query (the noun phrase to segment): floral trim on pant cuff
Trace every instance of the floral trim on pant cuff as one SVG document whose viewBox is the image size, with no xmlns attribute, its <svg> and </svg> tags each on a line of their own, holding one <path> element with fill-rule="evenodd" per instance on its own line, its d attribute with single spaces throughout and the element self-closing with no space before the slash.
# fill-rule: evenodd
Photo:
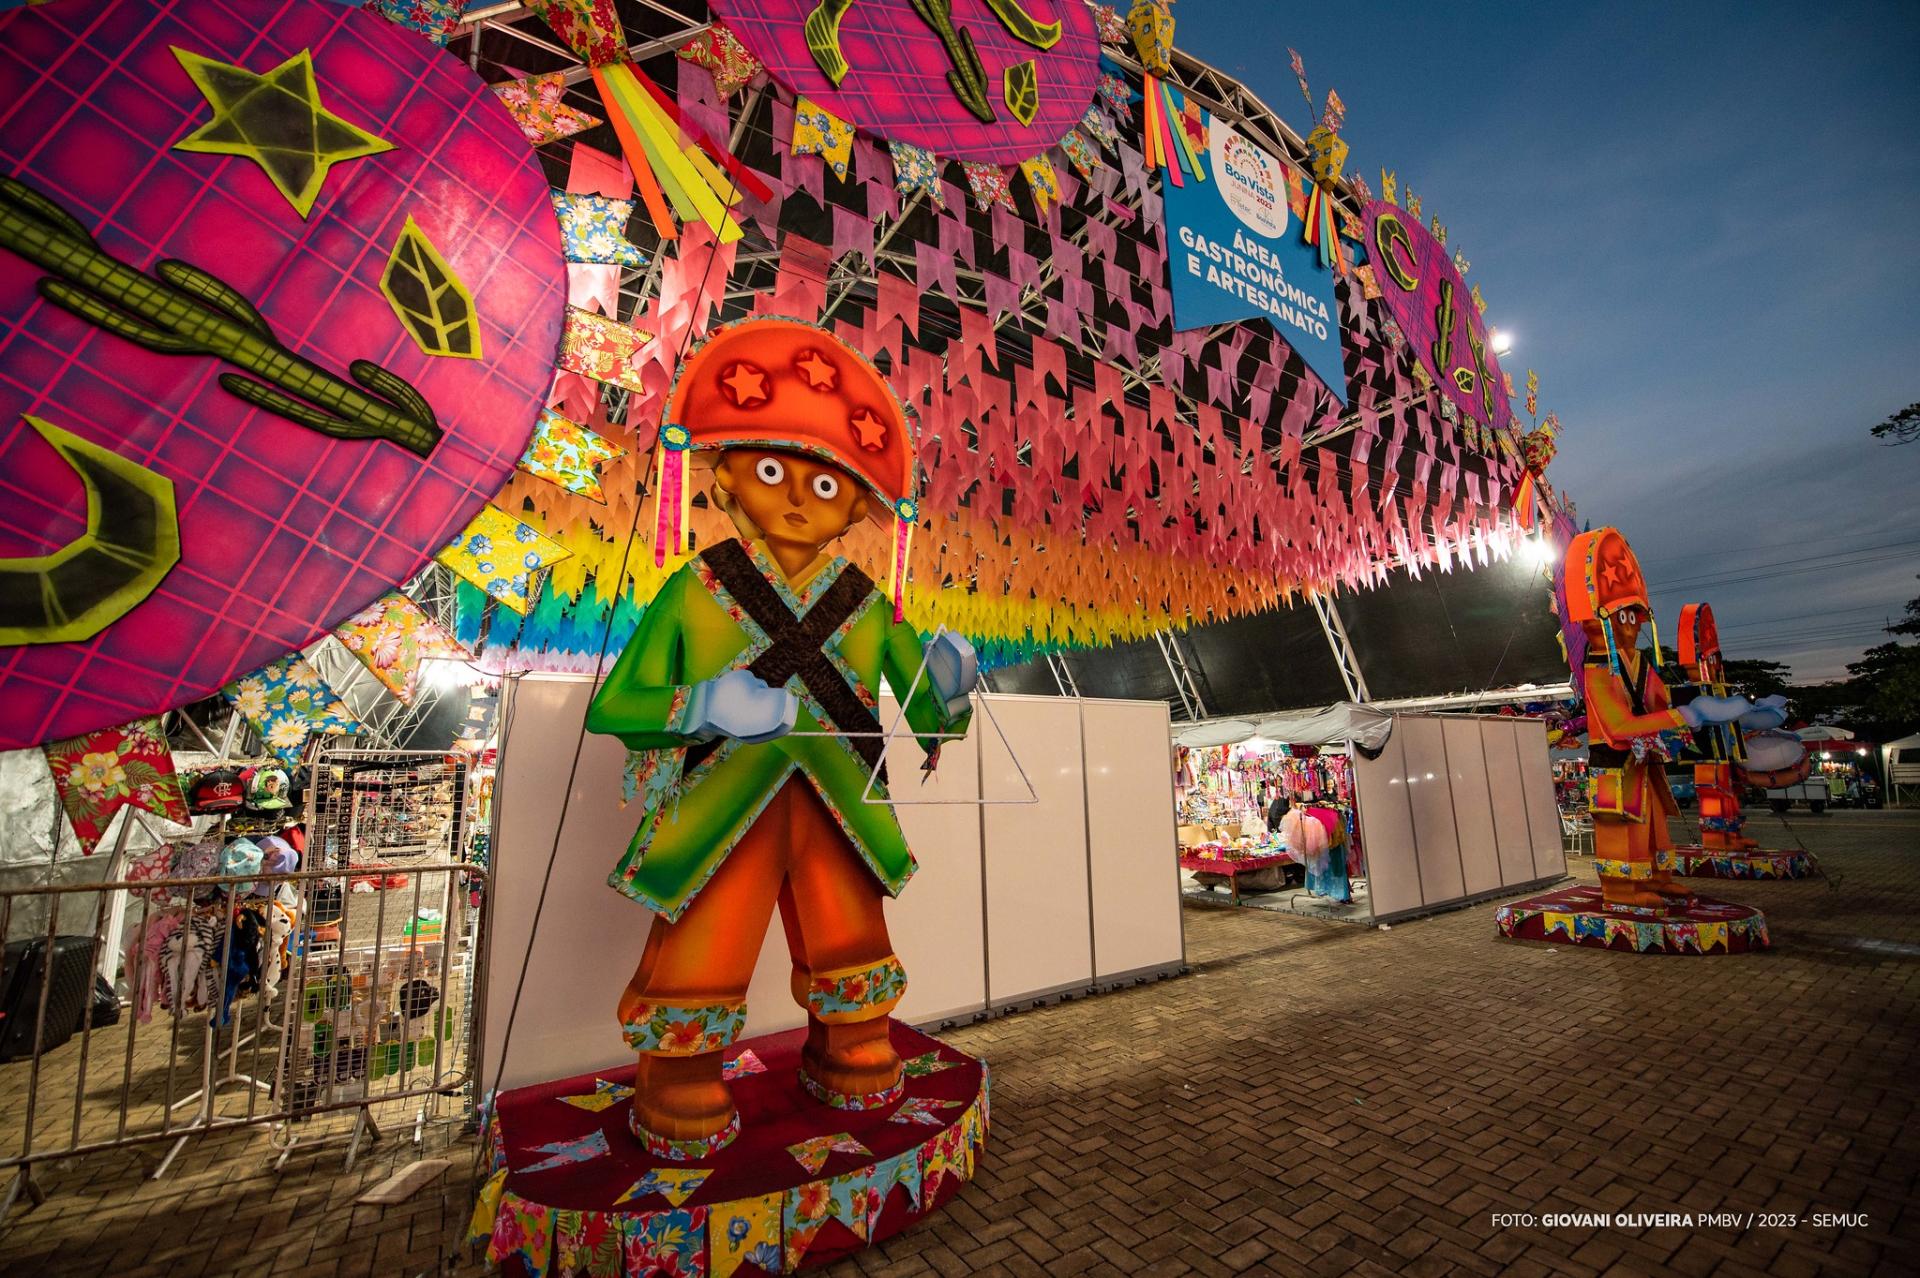
<svg viewBox="0 0 1920 1278">
<path fill-rule="evenodd" d="M 1604 859 L 1596 858 L 1594 864 L 1596 874 L 1602 878 L 1611 878 L 1633 880 L 1645 880 L 1653 877 L 1654 867 L 1651 859 L 1645 861 Z"/>
<path fill-rule="evenodd" d="M 740 1132 L 740 1119 L 737 1111 L 731 1115 L 725 1127 L 709 1137 L 688 1139 L 672 1139 L 651 1132 L 640 1123 L 636 1114 L 630 1110 L 628 1126 L 632 1134 L 642 1142 L 649 1156 L 676 1162 L 696 1161 L 713 1156 L 730 1144 Z"/>
<path fill-rule="evenodd" d="M 831 1107 L 852 1111 L 866 1111 L 887 1108 L 899 1100 L 905 1093 L 905 1074 L 889 1088 L 879 1092 L 861 1094 L 839 1092 L 811 1077 L 804 1068 L 798 1073 L 801 1084 L 814 1098 Z"/>
<path fill-rule="evenodd" d="M 905 992 L 907 982 L 904 970 L 897 957 L 890 955 L 877 964 L 814 974 L 807 996 L 808 1009 L 815 1018 L 825 1021 L 868 1021 L 898 1002 Z"/>
<path fill-rule="evenodd" d="M 737 1039 L 746 1021 L 746 1003 L 738 1002 L 700 1006 L 640 1005 L 622 1023 L 626 1041 L 637 1052 L 667 1055 L 691 1055 L 725 1049 Z"/>
</svg>

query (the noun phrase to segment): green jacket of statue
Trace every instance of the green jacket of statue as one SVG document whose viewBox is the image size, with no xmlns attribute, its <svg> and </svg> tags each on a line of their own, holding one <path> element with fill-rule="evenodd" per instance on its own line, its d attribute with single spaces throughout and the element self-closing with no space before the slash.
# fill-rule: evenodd
<svg viewBox="0 0 1920 1278">
<path fill-rule="evenodd" d="M 693 685 L 755 662 L 776 640 L 729 591 L 706 556 L 698 556 L 674 573 L 656 596 L 588 711 L 588 729 L 617 737 L 635 753 L 628 795 L 641 803 L 642 815 L 632 842 L 609 881 L 615 888 L 673 920 L 680 916 L 783 784 L 797 772 L 811 781 L 857 851 L 890 895 L 897 895 L 916 867 L 892 808 L 876 801 L 888 797 L 865 758 L 872 741 L 855 741 L 841 732 L 806 680 L 796 673 L 784 683 L 801 701 L 794 732 L 769 742 L 748 745 L 727 737 L 707 743 L 687 734 L 686 714 Z M 912 626 L 894 622 L 885 597 L 868 583 L 864 598 L 819 647 L 869 711 L 877 714 L 881 674 L 897 695 L 913 687 L 906 713 L 908 726 L 930 752 L 939 745 L 929 735 L 964 734 L 970 714 L 951 717 L 923 672 L 923 645 Z M 743 544 L 753 566 L 800 622 L 844 574 L 859 571 L 837 557 L 799 587 L 790 584 L 759 543 Z"/>
</svg>

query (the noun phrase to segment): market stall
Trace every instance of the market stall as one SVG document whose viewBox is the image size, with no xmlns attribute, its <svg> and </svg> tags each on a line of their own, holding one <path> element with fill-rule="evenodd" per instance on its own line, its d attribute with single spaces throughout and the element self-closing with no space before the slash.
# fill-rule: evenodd
<svg viewBox="0 0 1920 1278">
<path fill-rule="evenodd" d="M 1291 862 L 1303 870 L 1298 889 L 1283 884 L 1268 906 L 1363 921 L 1389 921 L 1564 877 L 1565 861 L 1554 785 L 1542 721 L 1525 717 L 1420 714 L 1344 703 L 1310 715 L 1196 725 L 1174 735 L 1183 752 L 1176 786 L 1182 802 L 1181 865 L 1204 890 L 1201 873 L 1230 878 Z M 1306 846 L 1268 829 L 1263 806 L 1280 796 L 1324 828 L 1325 843 L 1304 826 Z M 1239 904 L 1248 885 L 1235 881 L 1233 897 Z M 1222 734 L 1239 739 L 1215 744 Z"/>
</svg>

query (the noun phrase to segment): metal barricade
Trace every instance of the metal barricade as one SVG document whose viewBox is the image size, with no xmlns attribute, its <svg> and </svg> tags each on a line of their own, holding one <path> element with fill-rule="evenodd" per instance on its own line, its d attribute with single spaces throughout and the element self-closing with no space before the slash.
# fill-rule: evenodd
<svg viewBox="0 0 1920 1278">
<path fill-rule="evenodd" d="M 438 1101 L 469 1088 L 484 866 L 443 860 L 370 875 L 364 868 L 310 869 L 290 873 L 117 880 L 0 890 L 0 937 L 7 936 L 17 910 L 45 908 L 45 927 L 0 951 L 0 1048 L 28 1054 L 0 1066 L 0 1170 L 14 1169 L 0 1206 L 1 1223 L 23 1193 L 40 1202 L 32 1169 L 44 1161 L 172 1141 L 156 1179 L 194 1136 L 268 1125 L 281 1162 L 323 1117 L 353 1111 L 348 1165 L 381 1105 L 412 1100 L 418 1123 Z M 125 908 L 128 1001 L 114 1025 L 94 1025 L 94 979 L 109 918 Z M 76 1016 L 71 987 L 77 971 L 87 986 Z M 62 933 L 63 915 L 89 931 Z"/>
</svg>

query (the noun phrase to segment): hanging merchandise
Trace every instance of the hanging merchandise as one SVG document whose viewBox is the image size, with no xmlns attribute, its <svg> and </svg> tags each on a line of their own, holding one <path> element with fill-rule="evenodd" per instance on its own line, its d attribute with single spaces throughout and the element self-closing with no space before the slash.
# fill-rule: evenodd
<svg viewBox="0 0 1920 1278">
<path fill-rule="evenodd" d="M 65 51 L 63 56 L 6 60 L 0 78 L 10 110 L 0 158 L 0 363 L 36 373 L 0 384 L 0 575 L 13 581 L 0 614 L 0 750 L 79 735 L 188 703 L 316 638 L 419 569 L 512 473 L 550 384 L 564 289 L 547 186 L 508 107 L 461 62 L 374 13 L 316 0 L 176 1 L 162 23 L 138 0 L 59 1 L 0 11 L 0 44 Z M 72 109 L 99 94 L 98 67 L 139 67 L 139 90 L 106 115 Z M 144 192 L 102 221 L 100 191 Z"/>
</svg>

